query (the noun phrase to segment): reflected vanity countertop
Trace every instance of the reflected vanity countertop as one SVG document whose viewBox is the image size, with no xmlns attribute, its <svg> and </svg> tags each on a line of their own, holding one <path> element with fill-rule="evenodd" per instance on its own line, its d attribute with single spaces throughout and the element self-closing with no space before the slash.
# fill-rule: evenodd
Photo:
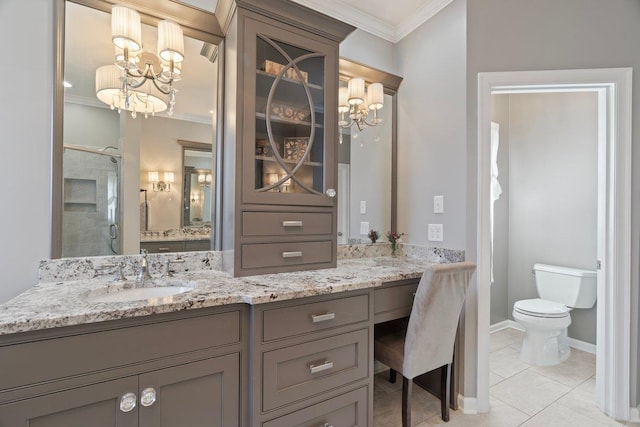
<svg viewBox="0 0 640 427">
<path fill-rule="evenodd" d="M 169 229 L 142 231 L 140 234 L 140 242 L 143 243 L 158 242 L 181 241 L 203 241 L 211 239 L 211 227 L 184 227 L 186 228 Z"/>
<path fill-rule="evenodd" d="M 396 258 L 387 256 L 339 259 L 337 268 L 234 278 L 228 274 L 214 269 L 183 271 L 168 279 L 161 279 L 156 274 L 152 283 L 156 286 L 170 285 L 178 282 L 187 283 L 193 290 L 172 296 L 122 302 L 92 302 L 91 295 L 117 288 L 117 282 L 112 282 L 110 276 L 87 279 L 42 282 L 13 299 L 0 306 L 0 335 L 32 331 L 186 310 L 241 303 L 252 305 L 376 287 L 386 282 L 419 277 L 434 260 L 421 257 L 400 256 Z M 125 286 L 133 286 L 134 279 L 127 281 Z"/>
</svg>

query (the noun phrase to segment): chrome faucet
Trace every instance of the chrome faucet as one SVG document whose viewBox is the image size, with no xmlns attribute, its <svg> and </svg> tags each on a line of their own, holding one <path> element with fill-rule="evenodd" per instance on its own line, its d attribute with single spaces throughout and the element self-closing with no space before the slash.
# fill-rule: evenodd
<svg viewBox="0 0 640 427">
<path fill-rule="evenodd" d="M 137 279 L 138 282 L 143 282 L 152 278 L 152 277 L 149 272 L 147 259 L 148 251 L 145 249 L 141 249 L 140 253 L 142 256 L 142 258 L 140 266 L 140 271 L 138 272 Z"/>
</svg>

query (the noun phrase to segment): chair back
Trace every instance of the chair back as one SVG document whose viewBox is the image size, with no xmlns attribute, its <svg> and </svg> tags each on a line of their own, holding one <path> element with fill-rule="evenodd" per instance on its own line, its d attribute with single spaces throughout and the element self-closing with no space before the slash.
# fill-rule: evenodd
<svg viewBox="0 0 640 427">
<path fill-rule="evenodd" d="M 457 327 L 470 279 L 476 268 L 475 264 L 468 262 L 437 264 L 429 267 L 421 278 L 414 300 L 406 334 L 402 372 L 403 376 L 409 379 L 451 363 L 453 358 L 453 350 Z"/>
</svg>

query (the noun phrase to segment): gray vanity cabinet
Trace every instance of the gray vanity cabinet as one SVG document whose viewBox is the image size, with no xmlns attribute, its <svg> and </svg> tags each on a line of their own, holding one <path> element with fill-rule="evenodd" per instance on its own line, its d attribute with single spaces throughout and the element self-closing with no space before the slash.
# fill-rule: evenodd
<svg viewBox="0 0 640 427">
<path fill-rule="evenodd" d="M 268 304 L 252 307 L 252 325 L 253 335 L 252 360 L 253 372 L 250 389 L 253 394 L 253 427 L 323 426 L 328 425 L 349 427 L 356 426 L 364 427 L 371 425 L 372 379 L 372 292 L 361 291 Z"/>
<path fill-rule="evenodd" d="M 166 426 L 237 427 L 243 424 L 242 410 L 248 410 L 241 402 L 242 341 L 246 310 L 243 305 L 229 308 L 196 310 L 189 313 L 176 313 L 37 332 L 32 334 L 0 337 L 0 427 L 26 426 L 41 427 L 147 427 Z"/>
<path fill-rule="evenodd" d="M 233 264 L 225 262 L 227 270 L 238 276 L 336 267 L 337 258 L 336 216 L 337 162 L 337 138 L 338 48 L 340 42 L 355 28 L 291 2 L 278 0 L 240 0 L 230 21 L 225 46 L 227 64 L 226 105 L 224 143 L 225 162 L 222 197 L 230 203 L 223 203 L 222 228 L 222 251 L 234 251 Z M 231 69 L 237 70 L 237 75 L 229 78 Z"/>
</svg>

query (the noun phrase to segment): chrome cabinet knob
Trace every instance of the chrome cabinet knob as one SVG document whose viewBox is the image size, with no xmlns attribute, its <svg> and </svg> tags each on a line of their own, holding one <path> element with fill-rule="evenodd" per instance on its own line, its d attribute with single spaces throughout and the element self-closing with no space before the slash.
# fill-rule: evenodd
<svg viewBox="0 0 640 427">
<path fill-rule="evenodd" d="M 133 393 L 128 392 L 130 393 L 123 394 L 120 401 L 120 410 L 123 412 L 129 412 L 133 410 L 136 406 L 137 396 Z"/>
<path fill-rule="evenodd" d="M 332 198 L 336 196 L 337 193 L 335 189 L 331 188 L 329 189 L 327 189 L 325 193 L 328 197 Z"/>
<path fill-rule="evenodd" d="M 142 406 L 146 407 L 150 406 L 154 404 L 156 400 L 156 390 L 153 388 L 145 388 L 142 392 L 140 398 L 140 402 Z"/>
</svg>

